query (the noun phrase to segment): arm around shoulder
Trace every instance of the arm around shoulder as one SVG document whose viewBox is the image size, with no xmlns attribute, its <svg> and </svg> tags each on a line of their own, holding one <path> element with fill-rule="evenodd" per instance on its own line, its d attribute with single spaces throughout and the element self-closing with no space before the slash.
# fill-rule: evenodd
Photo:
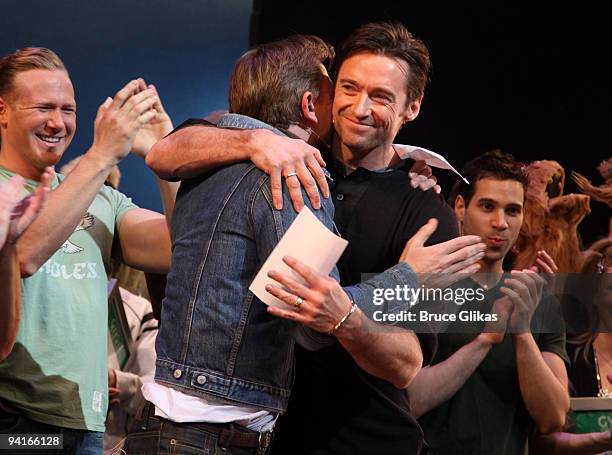
<svg viewBox="0 0 612 455">
<path fill-rule="evenodd" d="M 208 124 L 186 126 L 177 130 L 156 143 L 146 157 L 146 163 L 160 178 L 169 180 L 191 178 L 196 177 L 214 168 L 250 159 L 249 147 L 257 130 L 235 130 L 216 128 Z"/>
</svg>

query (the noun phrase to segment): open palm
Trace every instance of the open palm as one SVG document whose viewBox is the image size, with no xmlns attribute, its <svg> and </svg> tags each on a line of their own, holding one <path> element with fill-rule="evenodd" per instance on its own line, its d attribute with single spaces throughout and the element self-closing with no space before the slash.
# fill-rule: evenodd
<svg viewBox="0 0 612 455">
<path fill-rule="evenodd" d="M 167 135 L 173 128 L 172 122 L 162 105 L 160 100 L 153 105 L 153 107 L 157 113 L 152 119 L 139 130 L 134 140 L 131 152 L 143 159 L 155 143 Z M 151 84 L 148 88 L 156 89 Z"/>
<path fill-rule="evenodd" d="M 2 188 L 0 192 L 0 248 L 7 239 L 11 242 L 15 242 L 39 214 L 45 202 L 54 174 L 53 168 L 48 167 L 41 177 L 41 181 L 37 189 L 28 197 L 19 200 L 24 181 L 21 177 L 15 176 L 8 181 Z"/>
</svg>

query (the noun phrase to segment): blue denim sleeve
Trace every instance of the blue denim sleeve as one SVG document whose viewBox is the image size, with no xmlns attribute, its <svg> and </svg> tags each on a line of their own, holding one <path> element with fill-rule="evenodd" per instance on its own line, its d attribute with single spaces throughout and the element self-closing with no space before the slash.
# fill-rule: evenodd
<svg viewBox="0 0 612 455">
<path fill-rule="evenodd" d="M 400 313 L 401 311 L 410 309 L 410 301 L 406 299 L 392 300 L 385 299 L 383 303 L 378 303 L 374 293 L 379 290 L 402 288 L 418 288 L 418 283 L 417 278 L 415 273 L 407 263 L 401 262 L 394 266 L 368 280 L 355 285 L 343 288 L 364 313 L 367 316 L 372 320 L 374 312 L 379 311 L 386 313 Z"/>
</svg>

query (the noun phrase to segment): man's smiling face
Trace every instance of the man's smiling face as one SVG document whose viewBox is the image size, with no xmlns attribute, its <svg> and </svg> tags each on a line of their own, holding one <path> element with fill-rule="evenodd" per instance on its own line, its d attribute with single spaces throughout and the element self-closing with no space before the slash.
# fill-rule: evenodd
<svg viewBox="0 0 612 455">
<path fill-rule="evenodd" d="M 2 151 L 9 148 L 14 152 L 13 156 L 19 156 L 20 161 L 35 172 L 56 164 L 60 159 L 73 138 L 76 130 L 76 105 L 73 86 L 66 71 L 34 69 L 18 73 L 13 80 L 11 92 L 3 96 L 3 109 L 0 118 L 2 129 Z"/>
<path fill-rule="evenodd" d="M 419 112 L 421 98 L 407 103 L 407 78 L 410 70 L 406 62 L 396 58 L 366 52 L 350 56 L 341 64 L 336 83 L 333 110 L 334 123 L 341 142 L 355 153 L 364 155 L 381 146 L 390 146 L 404 122 L 413 120 Z"/>
</svg>

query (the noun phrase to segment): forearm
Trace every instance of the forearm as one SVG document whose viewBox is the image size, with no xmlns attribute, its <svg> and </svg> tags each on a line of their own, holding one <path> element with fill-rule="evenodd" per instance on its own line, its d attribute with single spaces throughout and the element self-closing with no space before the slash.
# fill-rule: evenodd
<svg viewBox="0 0 612 455">
<path fill-rule="evenodd" d="M 397 327 L 379 325 L 368 319 L 358 308 L 352 316 L 334 333 L 339 342 L 361 368 L 368 373 L 392 383 L 396 387 L 402 389 L 407 387 L 422 366 L 423 356 L 418 339 L 413 332 Z"/>
<path fill-rule="evenodd" d="M 71 235 L 98 192 L 115 162 L 97 155 L 92 148 L 86 153 L 66 179 L 54 190 L 49 195 L 45 205 L 36 219 L 19 239 L 17 243 L 17 250 L 22 276 L 26 277 L 31 275 L 51 257 Z"/>
<path fill-rule="evenodd" d="M 534 421 L 540 433 L 547 434 L 560 430 L 565 422 L 565 417 L 569 407 L 569 397 L 567 389 L 555 376 L 545 361 L 531 333 L 512 334 L 514 345 L 520 390 L 527 409 Z"/>
<path fill-rule="evenodd" d="M 11 352 L 17 336 L 21 314 L 21 289 L 19 264 L 14 244 L 8 243 L 0 250 L 0 362 L 6 358 Z"/>
<path fill-rule="evenodd" d="M 384 309 L 390 313 L 398 313 L 406 308 L 408 301 L 389 302 L 383 308 L 375 303 L 374 294 L 375 290 L 400 286 L 417 287 L 416 278 L 411 268 L 405 264 L 399 264 L 369 280 L 350 287 L 345 287 L 344 290 L 357 305 L 358 309 L 335 334 L 341 344 L 362 369 L 375 376 L 386 380 L 399 388 L 405 388 L 413 379 L 422 366 L 423 356 L 419 341 L 412 331 L 391 324 L 385 325 L 374 322 L 377 313 Z"/>
<path fill-rule="evenodd" d="M 171 182 L 161 179 L 158 177 L 156 178 L 160 192 L 161 197 L 165 216 L 169 227 L 171 221 L 176 199 L 177 192 L 180 184 L 176 182 Z"/>
<path fill-rule="evenodd" d="M 491 344 L 483 341 L 478 337 L 462 347 L 447 359 L 433 366 L 423 368 L 416 376 L 407 389 L 410 400 L 412 413 L 417 418 L 435 408 L 452 397 L 465 383 L 478 367 L 491 349 Z"/>
<path fill-rule="evenodd" d="M 170 268 L 171 256 L 171 243 L 168 225 L 165 218 L 161 214 L 145 209 L 137 208 L 129 211 L 125 214 L 119 226 L 119 239 L 120 251 L 113 252 L 122 262 L 136 269 L 157 274 L 167 274 Z"/>
<path fill-rule="evenodd" d="M 179 130 L 157 142 L 146 157 L 146 163 L 157 175 L 163 179 L 193 178 L 211 169 L 233 163 L 250 159 L 249 146 L 257 130 L 235 130 L 223 129 L 206 126 L 190 126 Z"/>
<path fill-rule="evenodd" d="M 592 455 L 599 454 L 608 450 L 612 449 L 612 443 L 609 432 L 603 432 L 580 434 L 562 432 L 559 432 L 548 435 L 537 435 L 534 441 L 531 445 L 531 449 L 536 453 L 544 455 Z"/>
</svg>

